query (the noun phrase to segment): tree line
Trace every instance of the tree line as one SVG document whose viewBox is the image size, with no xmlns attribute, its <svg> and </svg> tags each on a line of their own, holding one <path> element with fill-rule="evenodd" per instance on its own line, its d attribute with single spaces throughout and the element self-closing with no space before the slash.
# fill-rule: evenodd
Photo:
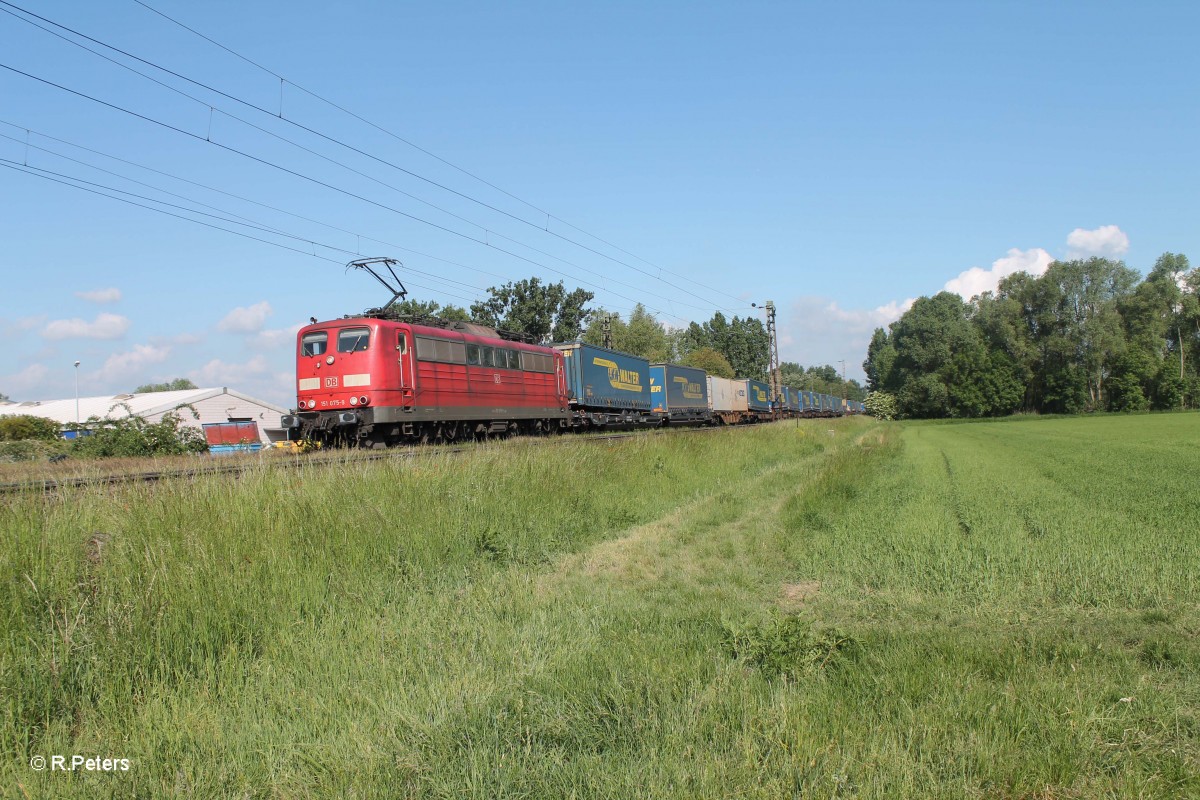
<svg viewBox="0 0 1200 800">
<path fill-rule="evenodd" d="M 1004 277 L 996 292 L 986 292 L 967 302 L 949 291 L 918 299 L 888 330 L 875 329 L 864 364 L 869 389 L 901 415 L 916 418 L 997 416 L 1015 413 L 1070 413 L 1195 407 L 1200 398 L 1200 301 L 1200 269 L 1191 269 L 1186 255 L 1165 253 L 1145 278 L 1122 262 L 1101 258 L 1053 262 L 1039 278 L 1023 272 Z"/>
</svg>

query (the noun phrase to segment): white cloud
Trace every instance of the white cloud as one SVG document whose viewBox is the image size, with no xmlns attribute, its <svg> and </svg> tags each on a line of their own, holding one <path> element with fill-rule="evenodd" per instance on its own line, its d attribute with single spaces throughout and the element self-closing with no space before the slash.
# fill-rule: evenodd
<svg viewBox="0 0 1200 800">
<path fill-rule="evenodd" d="M 227 314 L 217 325 L 217 330 L 224 333 L 247 334 L 253 334 L 262 330 L 266 320 L 274 311 L 266 300 L 248 307 L 237 307 Z"/>
<path fill-rule="evenodd" d="M 279 355 L 270 357 L 260 354 L 243 363 L 230 363 L 215 358 L 202 367 L 186 375 L 200 387 L 228 387 L 257 398 L 288 408 L 295 402 L 295 380 L 293 358 Z"/>
<path fill-rule="evenodd" d="M 121 373 L 126 374 L 134 372 L 152 364 L 163 363 L 171 353 L 169 346 L 136 345 L 133 350 L 123 353 L 115 354 L 106 359 L 101 372 L 111 377 L 115 373 Z"/>
<path fill-rule="evenodd" d="M 869 309 L 848 309 L 827 298 L 806 296 L 792 301 L 787 319 L 780 327 L 780 356 L 782 361 L 791 361 L 807 366 L 828 364 L 838 366 L 840 361 L 845 360 L 847 377 L 864 380 L 861 365 L 874 330 L 880 327 L 886 328 L 912 306 L 915 299 L 895 301 Z"/>
<path fill-rule="evenodd" d="M 76 338 L 110 340 L 121 338 L 130 327 L 130 320 L 124 316 L 108 313 L 100 313 L 92 323 L 76 318 L 52 321 L 41 331 L 44 338 L 55 340 Z"/>
<path fill-rule="evenodd" d="M 37 315 L 35 316 L 24 317 L 14 320 L 0 319 L 0 327 L 6 336 L 19 335 L 39 327 L 45 323 L 46 319 L 46 315 Z"/>
<path fill-rule="evenodd" d="M 49 373 L 49 368 L 42 364 L 36 363 L 28 366 L 16 373 L 0 378 L 4 382 L 0 387 L 15 403 L 25 399 L 45 399 L 32 390 L 38 390 L 44 383 Z"/>
<path fill-rule="evenodd" d="M 1068 255 L 1071 259 L 1092 257 L 1119 258 L 1129 250 L 1129 237 L 1115 225 L 1107 225 L 1091 230 L 1076 228 L 1067 237 Z"/>
<path fill-rule="evenodd" d="M 75 292 L 75 296 L 90 302 L 100 304 L 105 304 L 118 302 L 122 299 L 122 294 L 120 290 L 116 288 L 105 288 L 88 291 Z"/>
<path fill-rule="evenodd" d="M 866 332 L 870 334 L 878 327 L 885 327 L 897 319 L 912 306 L 915 298 L 890 302 L 872 309 L 844 309 L 836 302 L 825 298 L 806 296 L 794 301 L 792 305 L 793 320 L 792 330 L 805 334 L 826 331 L 832 326 L 843 332 Z M 805 337 L 801 334 L 796 340 L 803 342 Z"/>
<path fill-rule="evenodd" d="M 247 362 L 239 364 L 226 362 L 219 359 L 213 359 L 202 367 L 189 373 L 188 377 L 202 387 L 226 386 L 237 388 L 239 384 L 260 378 L 271 370 L 265 356 L 257 355 Z"/>
<path fill-rule="evenodd" d="M 289 346 L 295 342 L 297 332 L 304 326 L 301 322 L 285 328 L 262 330 L 253 338 L 254 346 L 265 349 L 275 348 L 283 346 Z"/>
<path fill-rule="evenodd" d="M 1017 272 L 1023 271 L 1035 276 L 1041 276 L 1053 260 L 1052 256 L 1042 248 L 1033 248 L 1023 251 L 1017 248 L 1011 248 L 1005 257 L 995 260 L 990 269 L 975 267 L 968 269 L 946 283 L 944 289 L 958 294 L 967 300 L 986 291 L 996 291 L 1001 279 Z"/>
</svg>

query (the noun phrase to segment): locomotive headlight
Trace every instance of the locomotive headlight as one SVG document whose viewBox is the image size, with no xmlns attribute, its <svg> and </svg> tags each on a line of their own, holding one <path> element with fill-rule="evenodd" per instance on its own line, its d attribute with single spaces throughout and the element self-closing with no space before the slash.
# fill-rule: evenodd
<svg viewBox="0 0 1200 800">
<path fill-rule="evenodd" d="M 316 405 L 316 401 L 311 399 L 308 401 L 308 405 L 309 409 L 314 409 Z"/>
<path fill-rule="evenodd" d="M 358 404 L 358 398 L 353 396 L 352 396 L 349 401 L 352 406 L 354 406 Z"/>
<path fill-rule="evenodd" d="M 327 357 L 326 362 L 327 364 L 332 365 L 334 362 L 334 356 L 331 355 Z"/>
<path fill-rule="evenodd" d="M 368 404 L 368 397 L 364 395 L 359 397 L 358 400 L 359 404 L 364 406 Z"/>
</svg>

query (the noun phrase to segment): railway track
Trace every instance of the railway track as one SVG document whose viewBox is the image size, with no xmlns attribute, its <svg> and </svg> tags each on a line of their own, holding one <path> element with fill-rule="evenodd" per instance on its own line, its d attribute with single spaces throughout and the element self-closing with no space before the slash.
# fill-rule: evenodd
<svg viewBox="0 0 1200 800">
<path fill-rule="evenodd" d="M 263 462 L 245 462 L 234 464 L 209 464 L 199 468 L 170 469 L 95 476 L 80 476 L 36 479 L 0 483 L 0 496 L 27 493 L 51 494 L 65 490 L 88 487 L 141 483 L 156 483 L 163 480 L 188 479 L 243 473 L 261 467 Z M 385 460 L 408 459 L 430 454 L 461 454 L 478 450 L 478 445 L 455 445 L 441 444 L 389 449 L 384 451 L 370 451 L 354 458 L 353 463 L 366 463 Z M 570 442 L 602 442 L 644 436 L 707 432 L 731 429 L 726 427 L 691 427 L 683 428 L 576 435 L 568 434 L 545 440 L 545 444 L 552 445 Z M 289 455 L 272 461 L 272 465 L 287 469 L 334 464 L 345 460 L 343 456 L 336 454 L 310 454 Z"/>
</svg>

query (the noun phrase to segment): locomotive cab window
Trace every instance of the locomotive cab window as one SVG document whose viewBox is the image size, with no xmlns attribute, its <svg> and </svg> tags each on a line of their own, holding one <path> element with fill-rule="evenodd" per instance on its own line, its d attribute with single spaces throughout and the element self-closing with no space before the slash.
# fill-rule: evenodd
<svg viewBox="0 0 1200 800">
<path fill-rule="evenodd" d="M 469 344 L 466 347 L 466 363 L 469 365 L 478 366 L 480 363 L 480 352 L 481 348 L 477 345 Z"/>
<path fill-rule="evenodd" d="M 338 334 L 338 352 L 345 353 L 350 353 L 368 350 L 370 333 L 369 328 L 363 327 L 341 329 Z"/>
<path fill-rule="evenodd" d="M 496 366 L 495 359 L 495 352 L 494 348 L 488 347 L 480 347 L 480 362 L 481 366 L 490 367 Z"/>
<path fill-rule="evenodd" d="M 327 348 L 328 336 L 327 332 L 321 331 L 306 334 L 302 337 L 301 356 L 316 356 L 324 354 Z"/>
<path fill-rule="evenodd" d="M 407 353 L 407 337 L 405 332 L 399 332 L 397 336 L 397 343 L 396 348 L 399 354 L 403 355 Z"/>
<path fill-rule="evenodd" d="M 519 352 L 514 350 L 497 351 L 497 366 L 513 370 L 520 370 Z"/>
</svg>

